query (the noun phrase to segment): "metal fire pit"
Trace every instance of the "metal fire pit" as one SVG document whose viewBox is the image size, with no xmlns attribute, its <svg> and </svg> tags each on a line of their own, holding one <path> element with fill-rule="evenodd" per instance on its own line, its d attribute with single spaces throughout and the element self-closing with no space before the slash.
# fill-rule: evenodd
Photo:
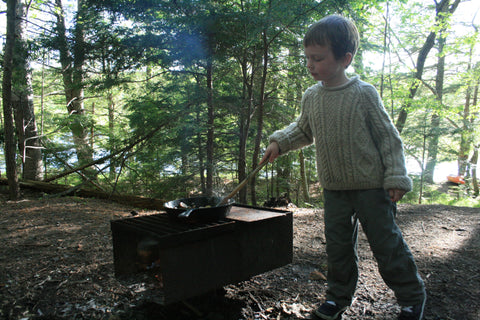
<svg viewBox="0 0 480 320">
<path fill-rule="evenodd" d="M 156 300 L 164 305 L 209 292 L 227 285 L 247 280 L 253 276 L 291 263 L 293 254 L 293 238 L 292 213 L 288 211 L 254 207 L 234 204 L 225 220 L 208 223 L 184 223 L 170 219 L 167 214 L 160 214 L 123 219 L 111 221 L 115 274 L 118 279 L 126 284 L 139 286 L 139 291 L 154 293 Z"/>
</svg>

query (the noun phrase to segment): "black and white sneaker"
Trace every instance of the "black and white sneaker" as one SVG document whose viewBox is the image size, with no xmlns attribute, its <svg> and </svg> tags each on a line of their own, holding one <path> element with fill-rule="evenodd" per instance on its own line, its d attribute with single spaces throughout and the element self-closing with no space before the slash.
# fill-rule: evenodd
<svg viewBox="0 0 480 320">
<path fill-rule="evenodd" d="M 334 320 L 339 320 L 347 308 L 345 305 L 345 307 L 341 307 L 337 305 L 334 301 L 326 301 L 326 302 L 322 304 L 319 308 L 312 313 L 312 319 Z"/>
<path fill-rule="evenodd" d="M 424 309 L 426 300 L 426 298 L 424 298 L 423 302 L 420 304 L 412 306 L 402 307 L 401 313 L 400 314 L 398 318 L 398 320 L 422 320 L 423 318 Z"/>
</svg>

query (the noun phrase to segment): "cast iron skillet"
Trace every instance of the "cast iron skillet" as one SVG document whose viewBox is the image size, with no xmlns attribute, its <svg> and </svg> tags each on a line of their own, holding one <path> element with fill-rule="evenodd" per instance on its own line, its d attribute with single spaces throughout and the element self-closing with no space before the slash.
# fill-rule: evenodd
<svg viewBox="0 0 480 320">
<path fill-rule="evenodd" d="M 233 203 L 232 197 L 242 189 L 250 179 L 258 173 L 260 169 L 266 165 L 268 161 L 264 160 L 228 195 L 222 198 L 218 197 L 207 197 L 185 198 L 171 201 L 164 204 L 164 207 L 170 217 L 192 221 L 204 222 L 209 221 L 216 221 L 225 218 L 227 214 L 230 210 Z"/>
<path fill-rule="evenodd" d="M 231 199 L 225 204 L 218 205 L 222 198 L 216 197 L 193 197 L 191 198 L 184 198 L 170 201 L 164 204 L 164 207 L 169 217 L 176 219 L 194 222 L 206 222 L 217 221 L 225 218 L 227 214 L 230 210 L 234 200 Z M 182 203 L 186 205 L 186 208 L 181 205 Z"/>
</svg>

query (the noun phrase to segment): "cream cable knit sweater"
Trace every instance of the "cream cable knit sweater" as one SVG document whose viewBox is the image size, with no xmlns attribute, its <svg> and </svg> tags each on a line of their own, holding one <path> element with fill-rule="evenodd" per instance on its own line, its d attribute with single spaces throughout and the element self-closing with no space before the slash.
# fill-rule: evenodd
<svg viewBox="0 0 480 320">
<path fill-rule="evenodd" d="M 320 181 L 323 187 L 329 190 L 354 190 L 380 188 L 389 189 L 401 189 L 409 192 L 413 186 L 411 180 L 407 175 L 403 150 L 403 145 L 398 132 L 394 126 L 385 109 L 378 93 L 373 86 L 360 80 L 358 76 L 351 79 L 344 85 L 333 88 L 325 87 L 319 83 L 307 89 L 302 98 L 302 111 L 297 120 L 284 129 L 274 132 L 270 137 L 270 141 L 276 141 L 279 145 L 281 154 L 300 148 L 315 142 L 317 169 Z"/>
</svg>

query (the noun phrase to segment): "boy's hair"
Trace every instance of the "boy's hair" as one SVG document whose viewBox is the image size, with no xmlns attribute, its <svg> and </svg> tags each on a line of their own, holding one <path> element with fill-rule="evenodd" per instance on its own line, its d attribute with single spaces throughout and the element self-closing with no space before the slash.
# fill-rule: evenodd
<svg viewBox="0 0 480 320">
<path fill-rule="evenodd" d="M 323 18 L 319 21 L 311 26 L 310 27 L 305 35 L 303 42 L 304 47 L 311 45 L 330 46 L 336 59 L 338 60 L 344 57 L 349 51 L 352 55 L 352 60 L 356 53 L 359 45 L 359 33 L 354 23 L 340 15 L 330 15 Z"/>
</svg>

